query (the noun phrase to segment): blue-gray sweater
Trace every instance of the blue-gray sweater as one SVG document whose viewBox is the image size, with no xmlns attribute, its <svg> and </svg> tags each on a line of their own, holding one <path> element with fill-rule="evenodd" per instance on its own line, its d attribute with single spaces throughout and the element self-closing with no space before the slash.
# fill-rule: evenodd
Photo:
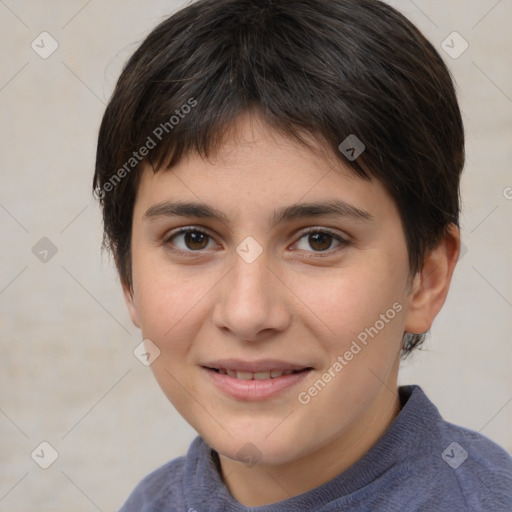
<svg viewBox="0 0 512 512">
<path fill-rule="evenodd" d="M 119 512 L 295 512 L 299 511 L 330 512 L 338 511 L 369 512 L 512 512 L 512 457 L 499 446 L 479 433 L 446 422 L 419 386 L 401 386 L 399 390 L 402 408 L 392 425 L 370 451 L 351 467 L 330 481 L 310 491 L 278 503 L 260 507 L 245 507 L 234 499 L 222 481 L 215 464 L 210 447 L 199 437 L 193 441 L 186 456 L 171 461 L 145 477 L 137 486 Z"/>
</svg>

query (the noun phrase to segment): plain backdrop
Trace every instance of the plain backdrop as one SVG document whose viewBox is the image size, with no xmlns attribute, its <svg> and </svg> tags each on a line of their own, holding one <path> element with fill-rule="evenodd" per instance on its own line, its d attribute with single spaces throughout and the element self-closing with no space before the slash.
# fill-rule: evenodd
<svg viewBox="0 0 512 512">
<path fill-rule="evenodd" d="M 185 453 L 196 433 L 184 422 L 161 392 L 150 371 L 135 358 L 132 351 L 141 341 L 139 332 L 130 324 L 112 261 L 101 253 L 102 220 L 91 190 L 97 132 L 103 111 L 125 60 L 155 25 L 184 4 L 168 0 L 76 0 L 60 1 L 0 0 L 0 101 L 1 123 L 0 152 L 0 309 L 1 313 L 0 382 L 0 512 L 71 510 L 75 512 L 116 511 L 140 479 L 165 462 Z M 510 59 L 512 10 L 511 0 L 399 0 L 391 2 L 422 30 L 448 63 L 457 85 L 467 136 L 467 162 L 462 182 L 463 214 L 461 219 L 464 248 L 446 304 L 435 322 L 427 346 L 402 365 L 400 384 L 419 383 L 447 420 L 479 431 L 512 452 L 512 270 L 512 171 L 512 64 Z M 51 459 L 54 449 L 59 456 L 47 470 L 37 464 Z M 59 44 L 50 56 L 43 54 Z"/>
</svg>

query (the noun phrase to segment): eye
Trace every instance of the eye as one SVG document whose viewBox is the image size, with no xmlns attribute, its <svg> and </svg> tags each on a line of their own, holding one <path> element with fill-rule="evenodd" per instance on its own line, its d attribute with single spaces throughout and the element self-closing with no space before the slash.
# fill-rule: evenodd
<svg viewBox="0 0 512 512">
<path fill-rule="evenodd" d="M 208 240 L 212 241 L 211 236 L 204 232 L 194 227 L 186 227 L 188 228 L 183 228 L 169 236 L 165 241 L 166 245 L 171 245 L 177 248 L 171 248 L 176 252 L 186 253 L 193 252 L 198 252 L 208 248 Z M 181 241 L 181 243 L 177 243 L 177 241 Z"/>
<path fill-rule="evenodd" d="M 299 250 L 309 251 L 314 253 L 314 257 L 325 257 L 350 244 L 350 242 L 339 235 L 324 229 L 318 228 L 311 228 L 304 232 L 299 240 L 296 244 Z M 199 253 L 216 245 L 213 239 L 209 234 L 195 227 L 191 226 L 190 227 L 182 228 L 175 232 L 165 239 L 165 244 L 174 252 L 189 255 L 194 252 Z M 333 242 L 338 242 L 337 248 L 331 249 Z M 320 254 L 325 252 L 329 252 L 326 255 Z M 213 246 L 209 246 L 209 242 L 213 243 Z M 303 246 L 300 248 L 301 242 Z"/>
<path fill-rule="evenodd" d="M 349 241 L 338 235 L 326 230 L 318 228 L 312 228 L 302 234 L 303 235 L 297 244 L 300 245 L 300 241 L 304 239 L 307 240 L 303 243 L 303 247 L 297 247 L 301 250 L 309 250 L 308 246 L 313 249 L 313 253 L 324 252 L 336 252 L 336 249 L 332 250 L 329 250 L 334 240 L 338 242 L 338 247 L 343 247 L 349 245 Z M 313 257 L 324 257 L 324 255 L 317 255 Z"/>
</svg>

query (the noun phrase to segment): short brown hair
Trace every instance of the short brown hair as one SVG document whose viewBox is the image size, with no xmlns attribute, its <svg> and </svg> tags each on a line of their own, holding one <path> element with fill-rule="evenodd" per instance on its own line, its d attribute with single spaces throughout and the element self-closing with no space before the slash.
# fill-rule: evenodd
<svg viewBox="0 0 512 512">
<path fill-rule="evenodd" d="M 459 181 L 464 163 L 464 130 L 452 78 L 440 55 L 419 30 L 398 11 L 377 0 L 198 0 L 162 22 L 147 37 L 126 64 L 107 107 L 100 128 L 93 188 L 102 205 L 104 225 L 104 245 L 113 252 L 122 283 L 131 285 L 130 245 L 133 210 L 142 162 L 147 162 L 155 169 L 170 168 L 192 150 L 206 157 L 220 145 L 223 133 L 243 112 L 256 108 L 270 126 L 303 142 L 300 132 L 306 132 L 326 142 L 339 159 L 362 178 L 376 178 L 387 187 L 399 209 L 408 249 L 411 274 L 420 270 L 427 252 L 436 246 L 451 222 L 458 226 L 460 207 Z M 360 157 L 350 160 L 339 149 L 340 143 L 353 134 L 366 146 Z M 410 335 L 404 338 L 404 355 L 424 341 L 424 335 Z"/>
</svg>

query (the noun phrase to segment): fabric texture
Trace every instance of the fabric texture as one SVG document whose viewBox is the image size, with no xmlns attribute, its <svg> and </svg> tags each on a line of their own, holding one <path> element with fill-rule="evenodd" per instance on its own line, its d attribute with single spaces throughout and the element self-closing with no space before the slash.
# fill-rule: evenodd
<svg viewBox="0 0 512 512">
<path fill-rule="evenodd" d="M 367 512 L 512 512 L 512 457 L 502 448 L 481 434 L 446 422 L 419 386 L 399 386 L 401 410 L 387 431 L 366 455 L 344 472 L 328 482 L 308 492 L 274 504 L 258 507 L 246 507 L 235 500 L 223 482 L 216 466 L 214 452 L 198 435 L 191 444 L 187 455 L 170 461 L 147 476 L 139 483 L 120 510 L 124 512 L 293 512 L 301 511 L 328 512 L 340 511 Z"/>
</svg>

